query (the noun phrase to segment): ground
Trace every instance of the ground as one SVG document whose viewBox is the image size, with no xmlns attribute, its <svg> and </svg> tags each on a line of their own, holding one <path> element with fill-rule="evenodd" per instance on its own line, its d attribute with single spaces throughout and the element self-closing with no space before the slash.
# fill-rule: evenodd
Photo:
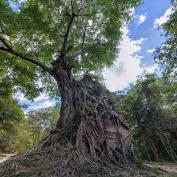
<svg viewBox="0 0 177 177">
<path fill-rule="evenodd" d="M 77 151 L 77 148 L 69 145 L 64 148 L 60 145 L 61 146 L 56 146 L 51 148 L 47 148 L 39 151 L 39 148 L 24 153 L 10 158 L 4 162 L 0 164 L 0 176 L 3 177 L 159 177 L 157 176 L 164 177 L 177 177 L 176 168 L 177 168 L 177 164 L 162 164 L 152 163 L 148 164 L 151 168 L 144 166 L 140 165 L 136 165 L 128 163 L 123 165 L 119 165 L 119 166 L 112 164 L 105 159 L 97 158 L 93 158 L 92 156 L 81 154 Z M 165 171 L 167 169 L 168 173 Z"/>
<path fill-rule="evenodd" d="M 158 169 L 169 172 L 176 173 L 176 177 L 177 175 L 177 161 L 176 163 L 164 162 L 158 163 L 160 162 L 150 162 L 152 163 L 147 163 L 146 165 L 152 168 Z"/>
</svg>

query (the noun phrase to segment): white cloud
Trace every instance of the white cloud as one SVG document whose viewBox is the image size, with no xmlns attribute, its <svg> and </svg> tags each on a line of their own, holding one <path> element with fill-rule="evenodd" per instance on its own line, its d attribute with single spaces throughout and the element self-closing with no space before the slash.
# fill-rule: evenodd
<svg viewBox="0 0 177 177">
<path fill-rule="evenodd" d="M 135 13 L 135 8 L 132 8 L 130 11 L 130 16 L 132 17 Z"/>
<path fill-rule="evenodd" d="M 16 92 L 14 96 L 14 98 L 18 100 L 20 102 L 28 102 L 28 103 L 32 101 L 28 100 L 22 92 Z M 37 97 L 36 97 L 32 103 L 46 101 L 44 100 L 48 100 L 51 98 L 49 96 L 43 93 L 39 96 Z"/>
<path fill-rule="evenodd" d="M 137 16 L 138 20 L 138 24 L 140 24 L 144 23 L 147 18 L 147 14 L 141 14 L 143 15 L 139 15 Z"/>
<path fill-rule="evenodd" d="M 137 80 L 137 76 L 141 74 L 145 71 L 149 73 L 151 73 L 154 71 L 155 67 L 156 66 L 152 65 L 148 67 L 141 67 L 141 62 L 142 56 L 137 53 L 140 52 L 142 48 L 142 46 L 141 46 L 144 41 L 144 39 L 142 38 L 138 40 L 131 40 L 130 36 L 129 35 L 129 31 L 127 26 L 124 26 L 122 29 L 123 34 L 121 43 L 120 44 L 120 50 L 119 55 L 115 62 L 113 67 L 104 70 L 103 75 L 104 76 L 106 85 L 109 90 L 114 91 L 127 87 L 129 83 L 135 82 Z"/>
<path fill-rule="evenodd" d="M 16 92 L 13 96 L 13 98 L 19 101 L 19 102 L 28 101 L 25 97 L 23 93 L 19 91 L 20 92 Z"/>
<path fill-rule="evenodd" d="M 148 73 L 152 73 L 156 70 L 158 66 L 156 64 L 152 64 L 154 65 L 151 65 L 147 67 L 146 67 L 142 70 L 144 70 L 144 72 Z"/>
<path fill-rule="evenodd" d="M 27 1 L 28 0 L 18 0 L 19 3 L 23 3 Z"/>
<path fill-rule="evenodd" d="M 145 52 L 147 53 L 151 53 L 150 54 L 154 52 L 156 50 L 154 49 L 149 49 Z"/>
<path fill-rule="evenodd" d="M 49 95 L 48 97 L 47 95 L 43 93 L 44 94 L 42 94 L 36 98 L 35 97 L 34 102 L 40 101 L 44 100 L 49 99 Z"/>
<path fill-rule="evenodd" d="M 30 106 L 32 107 L 29 109 L 35 110 L 39 109 L 44 108 L 54 107 L 55 106 L 55 102 L 53 101 L 48 100 L 44 101 L 44 102 L 34 106 Z"/>
<path fill-rule="evenodd" d="M 23 106 L 23 105 L 27 105 L 27 108 L 24 109 L 25 114 L 26 113 L 31 110 L 36 110 L 42 108 L 46 108 L 53 107 L 57 104 L 56 103 L 55 99 L 52 99 L 47 95 L 43 93 L 39 96 L 37 97 L 32 101 L 28 100 L 24 95 L 22 92 L 17 92 L 13 97 L 19 101 L 19 104 Z"/>
<path fill-rule="evenodd" d="M 169 8 L 168 8 L 164 14 L 164 15 L 157 19 L 155 19 L 154 26 L 154 28 L 156 28 L 163 24 L 168 20 L 170 15 L 172 14 L 173 10 L 173 8 L 171 7 Z"/>
<path fill-rule="evenodd" d="M 29 109 L 36 110 L 41 108 L 45 108 L 54 107 L 56 103 L 57 102 L 53 99 L 50 99 L 50 97 L 44 93 L 42 94 L 36 98 L 34 100 L 31 104 Z"/>
</svg>

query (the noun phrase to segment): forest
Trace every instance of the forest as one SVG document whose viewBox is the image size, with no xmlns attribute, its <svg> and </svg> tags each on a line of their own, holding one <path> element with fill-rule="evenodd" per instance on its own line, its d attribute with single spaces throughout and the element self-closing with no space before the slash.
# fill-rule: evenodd
<svg viewBox="0 0 177 177">
<path fill-rule="evenodd" d="M 139 9 L 145 7 L 147 0 L 27 0 L 0 0 L 0 177 L 108 177 L 159 177 L 177 177 L 177 0 L 168 0 L 170 12 L 166 20 L 161 19 L 164 23 L 159 23 L 158 30 L 155 25 L 153 29 L 159 31 L 161 38 L 157 38 L 158 41 L 150 55 L 146 55 L 148 61 L 152 57 L 153 67 L 157 67 L 153 71 L 143 70 L 137 74 L 136 78 L 122 87 L 111 88 L 111 82 L 107 83 L 104 73 L 109 67 L 108 79 L 115 82 L 111 73 L 124 48 L 119 48 L 125 36 L 130 40 L 130 36 L 122 29 L 131 30 L 127 27 L 135 21 L 135 29 L 133 34 L 137 36 L 139 26 L 144 23 L 147 17 L 147 13 L 141 16 L 134 15 Z M 53 100 L 54 104 L 42 107 L 42 102 L 35 102 L 40 95 L 45 95 L 49 103 Z M 133 73 L 127 65 L 122 68 L 129 70 L 129 78 Z M 134 39 L 135 48 L 141 44 Z M 125 60 L 120 59 L 120 69 L 117 73 L 121 72 L 121 62 Z M 134 50 L 130 47 L 126 43 L 128 50 Z M 19 101 L 22 95 L 25 101 Z M 136 53 L 130 56 L 137 58 Z M 156 32 L 152 38 L 158 37 Z M 119 79 L 123 84 L 126 80 Z M 118 73 L 117 78 L 122 77 Z"/>
</svg>

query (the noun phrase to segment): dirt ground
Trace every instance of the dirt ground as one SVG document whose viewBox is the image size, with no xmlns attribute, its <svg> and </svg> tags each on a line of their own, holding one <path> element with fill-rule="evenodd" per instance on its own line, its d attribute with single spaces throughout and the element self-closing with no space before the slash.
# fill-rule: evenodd
<svg viewBox="0 0 177 177">
<path fill-rule="evenodd" d="M 160 169 L 168 172 L 172 172 L 177 173 L 177 163 L 171 163 L 165 162 L 167 163 L 163 162 L 165 163 L 150 163 L 146 164 L 147 166 L 155 168 L 159 168 Z M 17 154 L 1 154 L 0 157 L 0 163 L 2 163 L 6 161 L 8 159 Z"/>
<path fill-rule="evenodd" d="M 15 154 L 0 154 L 0 164 L 4 162 L 11 157 L 17 155 Z"/>
<path fill-rule="evenodd" d="M 171 163 L 166 162 L 162 163 L 150 163 L 146 164 L 147 166 L 155 168 L 158 168 L 164 171 L 171 172 L 173 172 L 177 174 L 177 163 Z"/>
</svg>

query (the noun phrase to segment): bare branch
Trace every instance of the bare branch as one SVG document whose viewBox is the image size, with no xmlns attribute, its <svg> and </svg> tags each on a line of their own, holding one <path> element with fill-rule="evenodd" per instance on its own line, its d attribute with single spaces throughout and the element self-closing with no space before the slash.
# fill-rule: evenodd
<svg viewBox="0 0 177 177">
<path fill-rule="evenodd" d="M 70 14 L 68 14 L 70 17 L 69 23 L 68 24 L 66 32 L 64 36 L 64 39 L 62 47 L 60 51 L 60 57 L 64 57 L 67 51 L 67 45 L 68 39 L 72 24 L 73 24 L 74 19 L 76 16 L 77 15 L 73 12 L 70 16 Z"/>
<path fill-rule="evenodd" d="M 87 3 L 87 0 L 84 1 L 86 2 L 83 2 L 83 3 L 80 7 L 76 12 L 76 14 L 80 13 L 80 12 L 90 6 L 85 4 Z M 85 7 L 85 5 L 86 5 L 86 6 Z"/>
</svg>

